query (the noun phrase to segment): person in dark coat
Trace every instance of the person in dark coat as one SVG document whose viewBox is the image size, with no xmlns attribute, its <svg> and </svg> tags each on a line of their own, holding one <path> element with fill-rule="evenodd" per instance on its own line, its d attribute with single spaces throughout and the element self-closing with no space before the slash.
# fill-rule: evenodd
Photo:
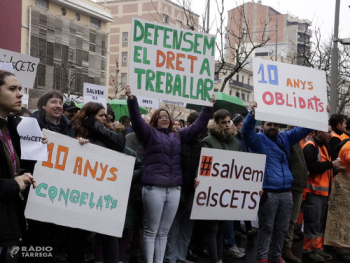
<svg viewBox="0 0 350 263">
<path fill-rule="evenodd" d="M 89 142 L 115 151 L 122 152 L 125 146 L 125 138 L 121 133 L 114 131 L 111 125 L 107 123 L 107 115 L 102 104 L 93 102 L 86 103 L 79 113 L 73 118 L 73 128 L 80 143 L 83 144 Z M 102 247 L 103 259 L 105 263 L 114 263 L 118 262 L 119 253 L 118 252 L 118 238 L 111 236 L 101 234 L 97 234 L 102 242 Z M 75 239 L 77 243 L 81 243 L 80 248 L 81 253 L 75 258 L 70 261 L 75 262 L 84 262 L 84 242 L 81 240 L 86 240 L 84 237 L 84 231 L 87 235 L 87 231 L 75 229 Z M 80 235 L 83 238 L 79 238 Z"/>
<path fill-rule="evenodd" d="M 7 248 L 14 245 L 17 245 L 23 242 L 23 235 L 26 228 L 26 222 L 24 216 L 24 205 L 21 199 L 21 193 L 30 185 L 35 186 L 35 181 L 33 177 L 30 173 L 24 173 L 20 169 L 20 139 L 16 129 L 22 118 L 9 114 L 15 112 L 21 111 L 21 99 L 23 95 L 21 92 L 21 86 L 14 74 L 9 72 L 0 70 L 0 160 L 0 248 L 0 263 L 5 262 L 7 253 Z"/>
<path fill-rule="evenodd" d="M 142 196 L 144 207 L 144 232 L 143 236 L 144 246 L 144 251 L 147 263 L 159 263 L 163 261 L 167 240 L 167 235 L 176 213 L 179 204 L 182 181 L 181 160 L 181 145 L 196 138 L 206 126 L 212 111 L 211 107 L 203 107 L 201 114 L 198 118 L 191 126 L 183 128 L 176 132 L 173 129 L 173 124 L 169 113 L 164 109 L 158 109 L 152 116 L 149 125 L 142 119 L 137 100 L 131 93 L 130 88 L 126 87 L 125 93 L 128 97 L 127 102 L 133 129 L 145 148 L 141 181 L 143 185 Z"/>
</svg>

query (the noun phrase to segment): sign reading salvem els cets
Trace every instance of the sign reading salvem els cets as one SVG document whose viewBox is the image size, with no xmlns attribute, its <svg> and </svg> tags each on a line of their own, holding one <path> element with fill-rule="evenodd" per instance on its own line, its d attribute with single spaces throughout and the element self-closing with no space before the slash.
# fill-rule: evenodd
<svg viewBox="0 0 350 263">
<path fill-rule="evenodd" d="M 260 197 L 259 193 L 262 189 L 266 158 L 266 155 L 248 153 L 207 148 L 202 148 L 201 152 L 200 163 L 198 169 L 198 179 L 200 183 L 196 189 L 192 208 L 191 219 L 214 220 L 256 220 L 259 206 Z"/>
<path fill-rule="evenodd" d="M 33 88 L 34 83 L 36 75 L 37 69 L 40 59 L 30 56 L 15 52 L 3 49 L 0 49 L 0 62 L 7 62 L 12 64 L 13 70 L 13 74 L 15 74 L 22 87 Z"/>
<path fill-rule="evenodd" d="M 214 86 L 215 52 L 215 37 L 211 35 L 196 32 L 161 24 L 133 18 L 131 36 L 129 77 L 129 81 L 133 94 L 145 97 L 164 99 L 202 105 L 211 105 L 210 101 Z"/>
</svg>

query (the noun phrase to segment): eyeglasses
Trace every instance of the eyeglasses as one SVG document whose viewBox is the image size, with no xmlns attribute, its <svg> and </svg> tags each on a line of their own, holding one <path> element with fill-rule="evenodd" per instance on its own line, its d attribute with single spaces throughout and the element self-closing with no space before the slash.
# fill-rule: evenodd
<svg viewBox="0 0 350 263">
<path fill-rule="evenodd" d="M 158 119 L 161 120 L 169 120 L 171 119 L 167 116 L 159 116 Z"/>
</svg>

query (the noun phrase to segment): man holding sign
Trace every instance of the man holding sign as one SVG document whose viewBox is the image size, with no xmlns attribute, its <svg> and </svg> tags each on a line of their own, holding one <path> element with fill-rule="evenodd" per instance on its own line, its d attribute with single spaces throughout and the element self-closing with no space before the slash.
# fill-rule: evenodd
<svg viewBox="0 0 350 263">
<path fill-rule="evenodd" d="M 258 104 L 254 101 L 252 104 L 252 110 L 248 115 L 243 125 L 242 132 L 243 140 L 250 150 L 255 153 L 266 154 L 266 163 L 263 187 L 264 193 L 260 201 L 260 205 L 258 214 L 259 218 L 258 246 L 257 253 L 258 262 L 268 262 L 268 255 L 270 244 L 269 240 L 273 240 L 271 247 L 271 262 L 285 262 L 281 257 L 282 248 L 284 237 L 288 227 L 293 205 L 291 190 L 291 185 L 293 178 L 289 166 L 288 159 L 290 155 L 290 148 L 311 132 L 311 129 L 301 128 L 298 127 L 286 132 L 278 132 L 279 124 L 271 122 L 264 121 L 261 127 L 262 131 L 258 133 L 255 132 L 255 109 Z"/>
</svg>

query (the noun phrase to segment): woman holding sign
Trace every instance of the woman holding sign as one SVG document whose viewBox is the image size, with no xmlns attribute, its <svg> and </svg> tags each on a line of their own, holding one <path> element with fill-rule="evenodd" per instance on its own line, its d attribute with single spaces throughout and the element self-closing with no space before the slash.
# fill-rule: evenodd
<svg viewBox="0 0 350 263">
<path fill-rule="evenodd" d="M 125 138 L 121 133 L 113 131 L 113 126 L 107 122 L 107 116 L 103 104 L 92 102 L 85 104 L 81 110 L 73 119 L 73 128 L 81 144 L 88 142 L 113 150 L 120 152 L 122 152 L 125 146 Z M 118 263 L 118 238 L 116 237 L 106 235 L 98 234 L 102 242 L 102 248 L 103 258 L 105 263 Z M 82 238 L 76 238 L 77 242 L 82 243 L 81 248 L 84 248 L 86 238 L 84 238 L 84 233 L 88 232 L 79 229 L 78 231 Z M 80 258 L 71 262 L 84 262 L 84 249 L 81 250 Z"/>
<path fill-rule="evenodd" d="M 212 109 L 208 107 L 203 107 L 202 111 L 197 120 L 191 126 L 183 128 L 177 131 L 173 131 L 173 123 L 170 115 L 166 109 L 157 109 L 152 116 L 149 125 L 142 119 L 137 100 L 131 93 L 130 88 L 127 86 L 125 93 L 128 97 L 128 107 L 133 128 L 136 134 L 141 141 L 145 149 L 143 163 L 144 164 L 141 179 L 143 185 L 142 196 L 144 207 L 144 232 L 143 237 L 144 247 L 144 251 L 147 263 L 162 263 L 164 256 L 167 240 L 167 236 L 177 210 L 179 203 L 182 182 L 181 159 L 181 144 L 197 138 L 200 133 L 205 129 L 211 115 Z M 213 96 L 211 102 L 216 102 Z"/>
<path fill-rule="evenodd" d="M 208 127 L 209 134 L 201 143 L 202 147 L 233 151 L 241 151 L 241 143 L 235 139 L 237 132 L 235 126 L 231 124 L 231 114 L 226 110 L 222 109 L 214 112 L 214 119 L 209 122 Z M 226 221 L 210 220 L 206 222 L 207 224 L 207 241 L 208 249 L 210 254 L 211 262 L 216 263 L 222 263 L 222 255 L 224 235 L 224 228 L 226 223 L 226 228 L 230 229 L 231 227 L 233 233 L 232 225 L 233 221 Z M 237 247 L 233 239 L 227 243 L 228 249 L 226 250 L 229 255 L 238 258 L 242 258 L 245 254 L 245 250 Z M 225 237 L 225 241 L 230 239 Z"/>
<path fill-rule="evenodd" d="M 23 95 L 21 92 L 21 86 L 14 74 L 9 72 L 0 70 L 0 160 L 0 248 L 0 262 L 6 262 L 7 247 L 20 244 L 23 240 L 24 229 L 26 227 L 24 215 L 24 205 L 20 197 L 23 199 L 22 193 L 31 183 L 35 189 L 35 181 L 32 175 L 28 173 L 21 174 L 20 167 L 20 139 L 17 130 L 17 126 L 21 120 L 19 116 L 10 115 L 11 112 L 17 112 L 21 111 L 21 99 Z"/>
</svg>

